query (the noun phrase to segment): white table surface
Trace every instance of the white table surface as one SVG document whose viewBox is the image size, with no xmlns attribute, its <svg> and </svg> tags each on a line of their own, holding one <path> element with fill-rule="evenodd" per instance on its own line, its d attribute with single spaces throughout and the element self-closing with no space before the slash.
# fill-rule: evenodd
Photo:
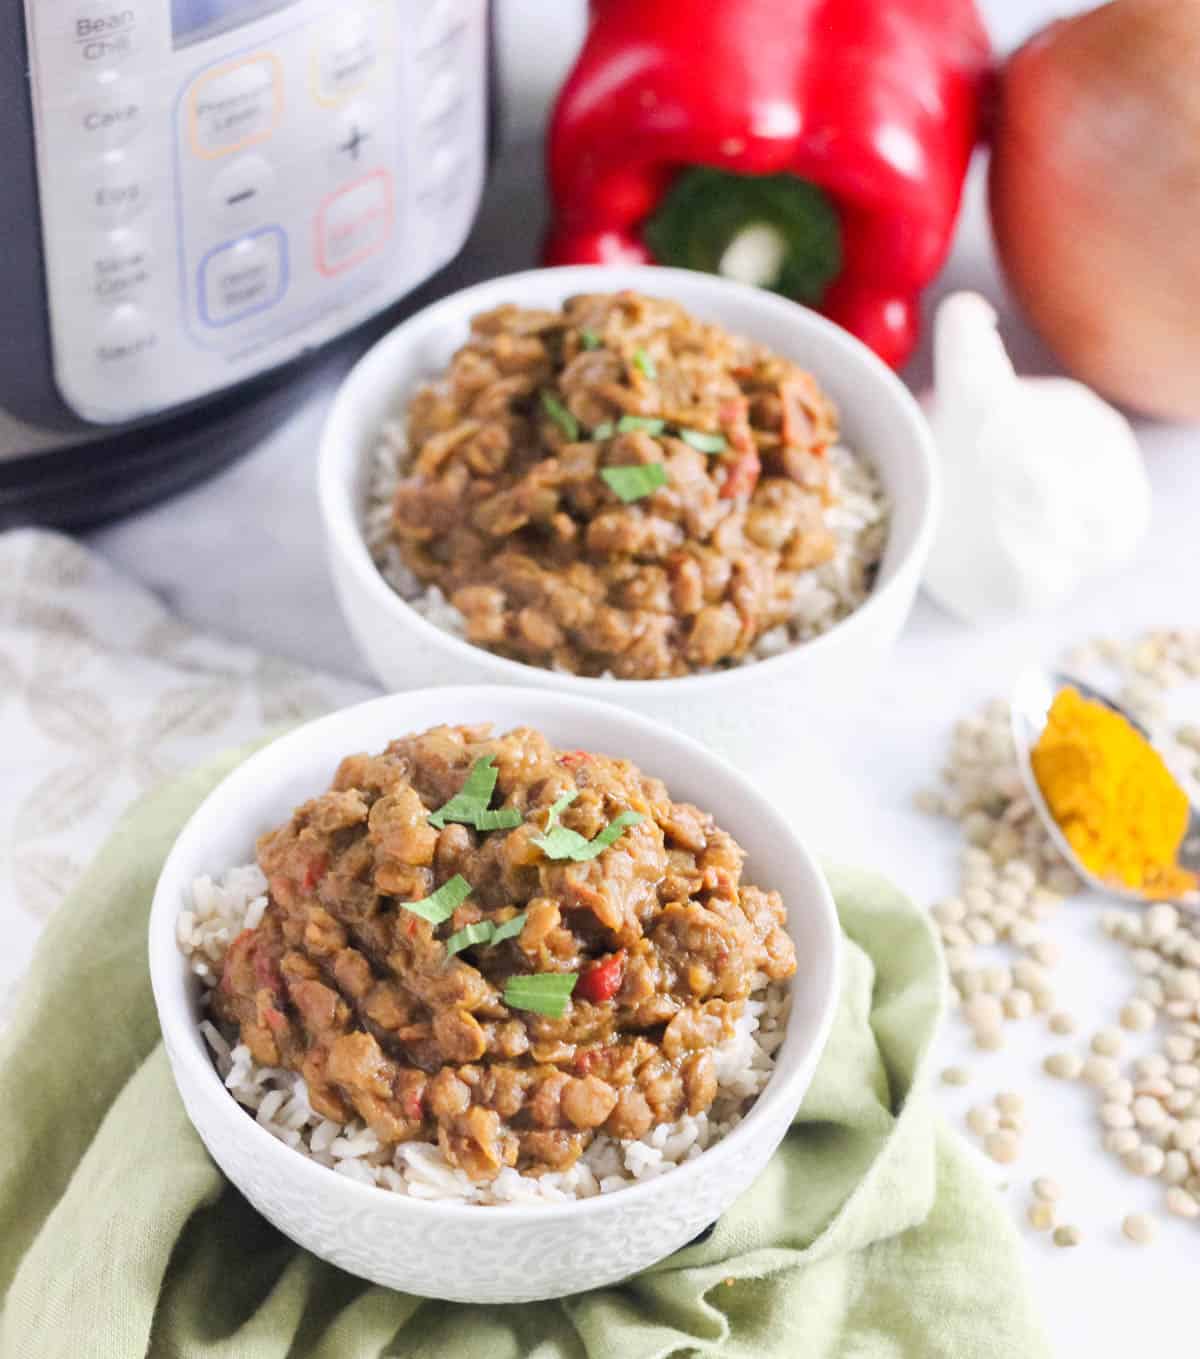
<svg viewBox="0 0 1200 1359">
<path fill-rule="evenodd" d="M 1069 610 L 969 632 L 922 600 L 890 664 L 860 711 L 822 715 L 822 738 L 796 759 L 823 773 L 823 787 L 805 803 L 808 838 L 818 849 L 879 867 L 925 903 L 952 888 L 957 838 L 910 810 L 911 794 L 941 761 L 950 723 L 990 696 L 1003 693 L 1024 659 L 1055 656 L 1069 643 L 1097 634 L 1130 634 L 1149 626 L 1200 625 L 1200 552 L 1194 523 L 1200 509 L 1200 431 L 1147 426 L 1139 430 L 1156 495 L 1154 527 L 1135 564 L 1119 578 L 1091 587 Z M 1065 1252 L 1022 1230 L 1033 1287 L 1060 1355 L 1124 1355 L 1157 1339 L 1179 1356 L 1200 1351 L 1191 1285 L 1200 1256 L 1200 1228 L 1165 1217 L 1160 1186 L 1132 1179 L 1101 1150 L 1089 1095 L 1042 1077 L 1038 1062 L 1052 1042 L 1040 1024 L 1010 1026 L 1009 1048 L 997 1055 L 966 1054 L 961 1024 L 952 1020 L 943 1039 L 944 1062 L 965 1058 L 974 1076 L 968 1092 L 940 1095 L 957 1125 L 970 1101 L 1009 1087 L 1027 1093 L 1031 1124 L 1020 1163 L 994 1176 L 1022 1217 L 1032 1176 L 1052 1173 L 1067 1189 L 1061 1219 L 1079 1223 L 1084 1246 Z M 244 461 L 180 498 L 89 536 L 93 546 L 151 586 L 188 619 L 313 666 L 370 678 L 340 617 L 325 569 L 313 485 L 314 454 L 333 376 L 325 387 Z M 536 147 L 527 137 L 580 31 L 579 4 L 552 7 L 536 0 L 501 0 L 501 37 L 509 99 L 510 145 L 495 175 L 479 228 L 453 276 L 460 281 L 523 267 L 534 258 L 538 231 L 530 219 L 540 204 Z M 1124 955 L 1098 935 L 1095 904 L 1073 904 L 1051 927 L 1067 953 L 1055 976 L 1061 997 L 1090 1030 L 1113 1019 L 1134 978 Z M 991 254 L 977 165 L 953 258 L 931 298 L 963 285 L 983 290 L 1002 307 L 1007 339 L 1022 367 L 1053 370 L 1052 363 L 1010 310 Z M 1020 0 L 990 0 L 988 8 L 998 43 L 1007 48 L 1048 17 L 1087 6 Z M 1141 1251 L 1120 1239 L 1120 1217 L 1136 1208 L 1154 1209 L 1162 1219 L 1158 1243 Z M 928 378 L 928 354 L 922 351 L 909 375 L 918 387 Z"/>
</svg>

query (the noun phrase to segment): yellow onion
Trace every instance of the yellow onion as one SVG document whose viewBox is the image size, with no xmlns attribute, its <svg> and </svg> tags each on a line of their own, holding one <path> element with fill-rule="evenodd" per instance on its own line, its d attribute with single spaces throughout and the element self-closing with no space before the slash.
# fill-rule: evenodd
<svg viewBox="0 0 1200 1359">
<path fill-rule="evenodd" d="M 1109 397 L 1162 418 L 1200 420 L 1200 0 L 1114 0 L 1098 9 L 1048 27 L 1013 56 L 1002 76 L 990 182 L 991 212 L 1000 258 L 1018 300 L 1033 324 L 1070 372 Z"/>
</svg>

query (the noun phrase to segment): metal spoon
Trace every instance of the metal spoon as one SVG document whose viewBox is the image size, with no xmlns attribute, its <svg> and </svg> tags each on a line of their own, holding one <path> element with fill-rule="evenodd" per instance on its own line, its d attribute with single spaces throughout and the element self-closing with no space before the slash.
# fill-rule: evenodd
<svg viewBox="0 0 1200 1359">
<path fill-rule="evenodd" d="M 1159 900 L 1134 889 L 1097 877 L 1082 863 L 1055 820 L 1045 800 L 1033 770 L 1032 751 L 1045 727 L 1049 710 L 1054 699 L 1063 688 L 1073 687 L 1085 698 L 1099 702 L 1128 720 L 1141 735 L 1150 741 L 1150 733 L 1140 721 L 1101 691 L 1069 674 L 1033 666 L 1025 670 L 1017 681 L 1011 701 L 1011 725 L 1020 773 L 1028 793 L 1052 841 L 1081 878 L 1096 891 L 1130 901 L 1143 902 Z M 1193 804 L 1189 824 L 1178 857 L 1180 867 L 1200 875 L 1200 812 Z M 1180 899 L 1181 904 L 1200 905 L 1200 892 L 1190 892 Z"/>
</svg>

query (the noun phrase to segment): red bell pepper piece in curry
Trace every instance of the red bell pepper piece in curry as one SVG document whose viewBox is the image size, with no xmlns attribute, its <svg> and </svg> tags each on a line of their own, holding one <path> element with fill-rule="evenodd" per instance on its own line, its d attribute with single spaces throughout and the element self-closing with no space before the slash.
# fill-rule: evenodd
<svg viewBox="0 0 1200 1359">
<path fill-rule="evenodd" d="M 823 311 L 897 367 L 909 356 L 917 337 L 920 293 L 940 268 L 950 245 L 966 170 L 980 129 L 981 96 L 990 62 L 989 41 L 972 0 L 592 0 L 590 34 L 557 103 L 549 134 L 548 165 L 555 217 L 546 248 L 546 263 L 661 263 L 718 272 L 767 287 Z"/>
</svg>

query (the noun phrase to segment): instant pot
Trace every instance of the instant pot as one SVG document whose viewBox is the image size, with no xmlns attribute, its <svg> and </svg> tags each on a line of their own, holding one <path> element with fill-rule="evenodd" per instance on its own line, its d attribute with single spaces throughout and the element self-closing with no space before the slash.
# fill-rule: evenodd
<svg viewBox="0 0 1200 1359">
<path fill-rule="evenodd" d="M 404 296 L 459 252 L 476 213 L 488 166 L 490 19 L 488 0 L 25 0 L 0 18 L 0 119 L 6 131 L 4 191 L 0 198 L 0 526 L 31 522 L 81 524 L 121 512 L 180 486 L 244 451 L 291 406 L 314 371 L 311 359 Z"/>
</svg>

